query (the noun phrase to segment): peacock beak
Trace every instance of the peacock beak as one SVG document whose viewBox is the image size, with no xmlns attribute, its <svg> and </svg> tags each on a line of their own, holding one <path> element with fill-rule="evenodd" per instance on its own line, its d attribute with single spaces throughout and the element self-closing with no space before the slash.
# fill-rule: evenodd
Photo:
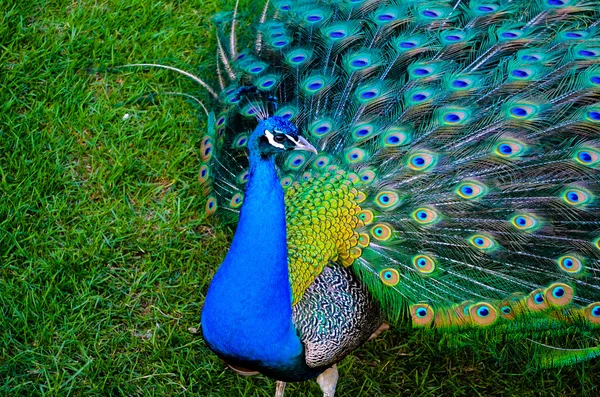
<svg viewBox="0 0 600 397">
<path fill-rule="evenodd" d="M 319 154 L 316 148 L 307 141 L 304 137 L 300 136 L 298 136 L 296 146 L 292 149 L 295 150 L 300 150 L 307 151 L 311 152 L 315 154 Z"/>
</svg>

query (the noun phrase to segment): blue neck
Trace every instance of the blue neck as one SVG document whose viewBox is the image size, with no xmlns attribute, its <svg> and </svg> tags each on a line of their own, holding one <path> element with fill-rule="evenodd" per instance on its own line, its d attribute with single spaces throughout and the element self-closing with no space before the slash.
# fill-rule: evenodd
<svg viewBox="0 0 600 397">
<path fill-rule="evenodd" d="M 276 172 L 273 158 L 262 158 L 255 148 L 250 148 L 250 172 L 238 226 L 229 251 L 210 285 L 202 315 L 202 325 L 205 338 L 213 350 L 224 356 L 261 362 L 269 366 L 280 366 L 302 353 L 302 347 L 292 322 L 291 295 L 288 273 L 285 212 L 283 193 Z"/>
</svg>

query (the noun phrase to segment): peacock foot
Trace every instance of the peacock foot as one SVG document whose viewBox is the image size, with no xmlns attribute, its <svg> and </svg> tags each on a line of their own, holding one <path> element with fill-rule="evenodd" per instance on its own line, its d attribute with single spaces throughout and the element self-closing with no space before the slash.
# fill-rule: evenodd
<svg viewBox="0 0 600 397">
<path fill-rule="evenodd" d="M 339 376 L 336 364 L 329 368 L 317 377 L 317 382 L 323 392 L 324 397 L 334 397 L 335 392 Z"/>
</svg>

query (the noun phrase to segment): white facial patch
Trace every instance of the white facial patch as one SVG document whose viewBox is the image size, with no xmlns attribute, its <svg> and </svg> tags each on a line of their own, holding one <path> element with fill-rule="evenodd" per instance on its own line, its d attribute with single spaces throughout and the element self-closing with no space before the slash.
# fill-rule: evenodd
<svg viewBox="0 0 600 397">
<path fill-rule="evenodd" d="M 285 147 L 283 144 L 275 142 L 274 137 L 274 136 L 269 130 L 265 130 L 264 134 L 267 138 L 269 143 L 273 146 L 281 149 L 285 149 Z"/>
<path fill-rule="evenodd" d="M 296 145 L 299 145 L 299 141 L 295 139 L 291 136 L 287 134 L 285 134 L 286 137 Z"/>
</svg>

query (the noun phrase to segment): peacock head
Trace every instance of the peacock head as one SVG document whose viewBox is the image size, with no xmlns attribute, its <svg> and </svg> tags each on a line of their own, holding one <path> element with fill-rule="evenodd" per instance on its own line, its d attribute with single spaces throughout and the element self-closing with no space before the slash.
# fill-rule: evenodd
<svg viewBox="0 0 600 397">
<path fill-rule="evenodd" d="M 261 158 L 269 158 L 276 154 L 284 151 L 297 150 L 309 151 L 317 154 L 316 148 L 309 143 L 305 138 L 299 135 L 296 126 L 288 120 L 278 116 L 274 116 L 261 121 L 254 131 L 250 138 L 250 151 L 260 155 Z"/>
</svg>

